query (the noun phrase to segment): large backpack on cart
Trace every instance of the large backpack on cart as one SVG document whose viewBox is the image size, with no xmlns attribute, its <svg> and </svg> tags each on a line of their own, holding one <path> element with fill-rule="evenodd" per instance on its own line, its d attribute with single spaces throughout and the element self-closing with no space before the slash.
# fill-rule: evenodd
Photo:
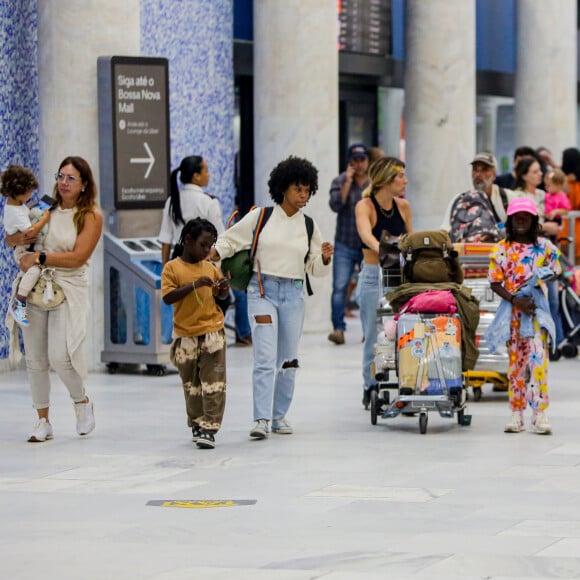
<svg viewBox="0 0 580 580">
<path fill-rule="evenodd" d="M 399 246 L 401 253 L 401 264 L 403 281 L 413 283 L 445 283 L 452 282 L 462 284 L 464 276 L 462 268 L 458 258 L 458 254 L 454 249 L 449 234 L 444 230 L 436 230 L 434 231 L 421 231 L 402 235 L 399 240 Z"/>
</svg>

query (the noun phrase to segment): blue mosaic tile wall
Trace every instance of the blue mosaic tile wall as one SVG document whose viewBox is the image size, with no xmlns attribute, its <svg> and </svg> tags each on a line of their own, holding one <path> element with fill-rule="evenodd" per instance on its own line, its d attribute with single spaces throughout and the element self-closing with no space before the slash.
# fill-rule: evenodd
<svg viewBox="0 0 580 580">
<path fill-rule="evenodd" d="M 5 170 L 9 164 L 14 163 L 29 167 L 38 174 L 39 168 L 39 138 L 38 133 L 39 119 L 37 59 L 37 0 L 13 0 L 0 2 L 0 33 L 2 40 L 2 47 L 0 51 L 0 169 Z M 0 360 L 8 357 L 8 334 L 4 322 L 11 290 L 11 283 L 18 270 L 11 251 L 4 243 L 0 241 Z M 4 240 L 5 232 L 0 219 L 0 240 Z M 3 212 L 4 198 L 0 196 L 0 211 Z"/>
<path fill-rule="evenodd" d="M 233 0 L 182 0 L 178 2 L 167 2 L 163 0 L 141 0 L 141 55 L 146 56 L 162 56 L 169 59 L 170 82 L 171 168 L 178 166 L 182 157 L 199 153 L 207 160 L 211 175 L 208 191 L 220 199 L 225 217 L 234 209 L 234 144 L 233 125 L 234 103 L 233 60 Z M 37 0 L 0 0 L 0 32 L 2 39 L 0 54 L 0 169 L 5 169 L 11 162 L 25 165 L 39 173 L 39 106 L 38 97 Z M 0 242 L 0 364 L 8 355 L 8 337 L 4 321 L 12 280 L 18 271 L 11 250 Z M 5 235 L 0 219 L 0 240 Z M 3 212 L 3 199 L 0 197 L 0 208 Z"/>
<path fill-rule="evenodd" d="M 221 200 L 223 216 L 227 217 L 233 209 L 234 197 L 234 142 L 233 125 L 234 103 L 233 54 L 233 0 L 183 0 L 179 2 L 167 2 L 163 0 L 141 0 L 141 56 L 169 58 L 171 155 L 172 170 L 178 166 L 182 158 L 191 155 L 202 155 L 207 161 L 211 177 L 207 191 Z"/>
</svg>

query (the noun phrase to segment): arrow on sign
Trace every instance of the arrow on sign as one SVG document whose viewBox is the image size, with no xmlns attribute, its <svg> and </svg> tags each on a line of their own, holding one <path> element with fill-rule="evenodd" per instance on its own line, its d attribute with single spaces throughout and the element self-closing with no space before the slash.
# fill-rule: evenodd
<svg viewBox="0 0 580 580">
<path fill-rule="evenodd" d="M 144 142 L 144 147 L 149 157 L 143 158 L 131 158 L 129 163 L 148 163 L 149 165 L 144 176 L 145 179 L 147 179 L 150 173 L 155 162 L 155 157 L 154 157 L 150 148 L 147 142 Z"/>
</svg>

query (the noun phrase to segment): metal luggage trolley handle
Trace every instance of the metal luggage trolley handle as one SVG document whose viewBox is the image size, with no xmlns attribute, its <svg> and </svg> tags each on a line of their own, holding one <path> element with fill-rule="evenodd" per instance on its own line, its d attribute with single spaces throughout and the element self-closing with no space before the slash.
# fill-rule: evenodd
<svg viewBox="0 0 580 580">
<path fill-rule="evenodd" d="M 419 427 L 421 435 L 427 432 L 428 411 L 437 411 L 441 417 L 450 418 L 457 412 L 458 425 L 467 426 L 471 424 L 471 415 L 465 414 L 466 404 L 465 390 L 462 385 L 459 400 L 451 395 L 441 360 L 437 354 L 442 346 L 437 344 L 437 334 L 433 327 L 421 316 L 420 321 L 425 325 L 425 333 L 423 339 L 424 350 L 419 362 L 415 382 L 414 394 L 401 394 L 392 401 L 382 413 L 382 418 L 393 418 L 403 414 L 414 414 L 419 413 Z M 425 388 L 424 381 L 430 357 L 433 359 L 439 382 L 440 394 L 429 394 L 425 392 L 429 385 Z M 371 395 L 371 423 L 375 426 L 382 402 L 374 391 Z"/>
<path fill-rule="evenodd" d="M 479 355 L 475 368 L 464 373 L 466 387 L 472 387 L 474 401 L 479 401 L 482 396 L 482 387 L 486 384 L 492 385 L 494 391 L 507 391 L 508 387 L 507 372 L 509 363 L 507 351 L 504 347 L 497 353 L 491 355 L 485 340 L 485 331 L 492 321 L 501 300 L 491 289 L 487 276 L 489 265 L 489 255 L 495 244 L 470 243 L 453 245 L 459 254 L 459 259 L 465 273 L 464 287 L 471 289 L 472 293 L 480 302 L 480 318 L 476 333 Z"/>
</svg>

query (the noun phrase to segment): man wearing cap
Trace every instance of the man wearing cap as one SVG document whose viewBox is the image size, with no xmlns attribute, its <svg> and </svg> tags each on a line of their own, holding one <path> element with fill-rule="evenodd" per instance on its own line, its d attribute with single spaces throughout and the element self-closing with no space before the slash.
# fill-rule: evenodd
<svg viewBox="0 0 580 580">
<path fill-rule="evenodd" d="M 445 213 L 441 228 L 451 232 L 453 238 L 451 218 L 454 209 L 460 204 L 463 196 L 463 200 L 473 200 L 478 193 L 485 195 L 489 204 L 488 208 L 496 225 L 501 224 L 505 224 L 507 218 L 506 211 L 508 204 L 515 196 L 514 192 L 500 187 L 494 183 L 496 177 L 497 163 L 495 158 L 491 153 L 485 152 L 480 152 L 474 158 L 471 163 L 472 169 L 472 176 L 473 190 L 458 194 L 450 203 Z M 481 199 L 485 203 L 485 197 Z"/>
<path fill-rule="evenodd" d="M 333 286 L 331 302 L 331 313 L 333 330 L 328 337 L 330 341 L 338 345 L 345 344 L 344 334 L 346 327 L 344 318 L 348 285 L 352 277 L 354 270 L 362 261 L 362 244 L 356 228 L 355 205 L 360 201 L 362 192 L 369 184 L 367 173 L 369 165 L 367 147 L 361 143 L 355 143 L 350 146 L 347 153 L 348 165 L 345 171 L 333 179 L 330 190 L 329 206 L 337 215 L 333 262 Z"/>
</svg>

